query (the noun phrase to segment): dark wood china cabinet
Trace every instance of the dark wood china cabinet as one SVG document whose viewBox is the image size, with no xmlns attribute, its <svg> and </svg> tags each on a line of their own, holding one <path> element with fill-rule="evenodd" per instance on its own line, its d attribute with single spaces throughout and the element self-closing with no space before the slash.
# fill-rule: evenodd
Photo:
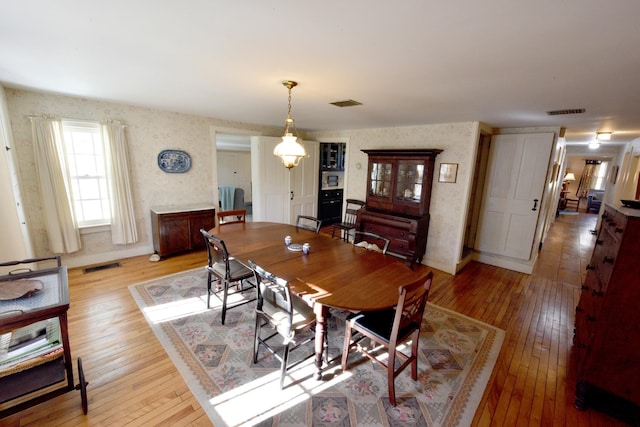
<svg viewBox="0 0 640 427">
<path fill-rule="evenodd" d="M 362 151 L 368 154 L 368 172 L 366 206 L 359 211 L 356 226 L 358 230 L 377 233 L 391 239 L 388 253 L 404 258 L 409 266 L 422 260 L 426 247 L 429 222 L 429 210 L 435 158 L 443 150 L 437 149 L 373 149 Z"/>
</svg>

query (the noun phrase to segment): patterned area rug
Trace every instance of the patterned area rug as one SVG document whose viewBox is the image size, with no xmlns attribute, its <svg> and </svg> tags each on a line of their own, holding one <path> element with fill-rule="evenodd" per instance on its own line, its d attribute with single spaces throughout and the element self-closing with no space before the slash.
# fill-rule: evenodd
<svg viewBox="0 0 640 427">
<path fill-rule="evenodd" d="M 418 381 L 412 381 L 409 367 L 396 378 L 397 407 L 390 406 L 387 396 L 386 370 L 355 352 L 351 353 L 347 373 L 341 370 L 339 357 L 342 350 L 345 312 L 332 311 L 329 321 L 329 340 L 330 362 L 323 369 L 323 381 L 313 380 L 314 366 L 311 358 L 292 369 L 285 380 L 285 389 L 279 389 L 279 362 L 267 352 L 261 354 L 257 364 L 252 364 L 252 354 L 254 331 L 253 303 L 228 310 L 225 326 L 220 325 L 220 306 L 206 310 L 206 274 L 203 268 L 184 272 L 129 286 L 130 291 L 156 335 L 215 426 L 257 425 L 262 426 L 465 426 L 470 424 L 494 366 L 504 338 L 504 331 L 451 311 L 428 304 L 422 326 Z M 299 352 L 303 357 L 314 351 L 311 343 L 309 350 L 300 349 L 291 353 L 292 358 Z M 212 296 L 212 305 L 220 302 Z"/>
</svg>

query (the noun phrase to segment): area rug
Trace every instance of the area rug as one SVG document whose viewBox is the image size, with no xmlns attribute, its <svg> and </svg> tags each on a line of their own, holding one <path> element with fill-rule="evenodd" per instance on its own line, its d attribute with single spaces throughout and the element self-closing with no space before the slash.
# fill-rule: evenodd
<svg viewBox="0 0 640 427">
<path fill-rule="evenodd" d="M 323 381 L 314 380 L 313 358 L 307 359 L 288 373 L 283 391 L 279 386 L 279 362 L 267 352 L 261 353 L 257 364 L 252 361 L 254 326 L 253 302 L 227 311 L 225 326 L 220 325 L 220 308 L 218 300 L 212 296 L 212 309 L 206 310 L 206 271 L 202 268 L 187 271 L 129 286 L 131 293 L 164 348 L 215 426 L 404 426 L 466 426 L 471 423 L 498 356 L 504 337 L 504 331 L 452 311 L 428 303 L 423 322 L 419 346 L 418 382 L 412 381 L 409 367 L 396 378 L 397 407 L 391 407 L 388 400 L 386 370 L 355 352 L 350 354 L 347 372 L 340 368 L 345 312 L 332 309 L 328 324 L 330 362 L 323 369 Z M 311 343 L 309 350 L 300 349 L 290 353 L 307 355 L 313 351 Z"/>
</svg>

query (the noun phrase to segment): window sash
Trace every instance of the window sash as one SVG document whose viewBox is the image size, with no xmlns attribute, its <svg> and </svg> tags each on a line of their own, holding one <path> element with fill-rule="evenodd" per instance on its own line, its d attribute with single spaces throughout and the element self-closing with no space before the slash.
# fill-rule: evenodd
<svg viewBox="0 0 640 427">
<path fill-rule="evenodd" d="M 79 227 L 86 227 L 104 225 L 109 225 L 111 221 L 110 194 L 106 170 L 106 159 L 104 145 L 101 135 L 99 123 L 92 122 L 66 121 L 62 121 L 68 170 L 72 199 L 77 222 Z"/>
</svg>

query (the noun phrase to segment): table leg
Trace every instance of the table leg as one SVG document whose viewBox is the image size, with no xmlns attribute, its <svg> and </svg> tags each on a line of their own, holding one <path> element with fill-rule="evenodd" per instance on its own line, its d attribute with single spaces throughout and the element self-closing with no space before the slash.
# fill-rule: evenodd
<svg viewBox="0 0 640 427">
<path fill-rule="evenodd" d="M 316 317 L 315 346 L 315 361 L 316 369 L 315 380 L 322 380 L 322 371 L 324 347 L 325 339 L 327 331 L 327 326 L 326 321 L 328 314 L 328 307 L 316 303 L 314 306 L 314 310 Z"/>
</svg>

